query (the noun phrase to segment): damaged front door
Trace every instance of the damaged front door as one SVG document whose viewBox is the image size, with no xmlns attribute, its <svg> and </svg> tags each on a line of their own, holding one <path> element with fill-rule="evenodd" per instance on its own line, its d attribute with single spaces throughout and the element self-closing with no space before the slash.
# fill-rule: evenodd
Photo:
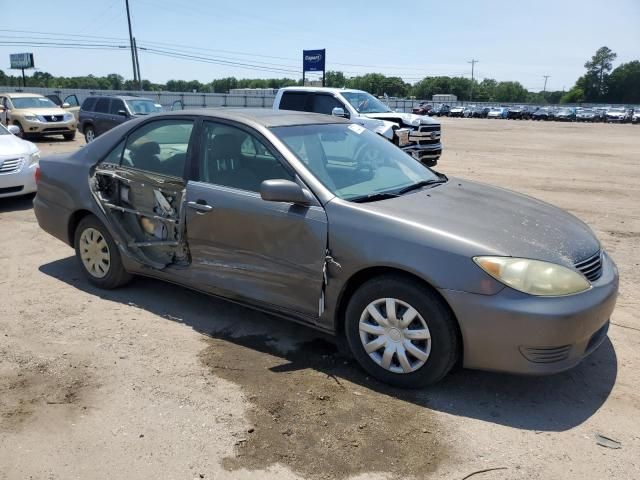
<svg viewBox="0 0 640 480">
<path fill-rule="evenodd" d="M 259 192 L 261 182 L 270 179 L 296 180 L 294 172 L 277 157 L 277 153 L 253 132 L 222 123 L 204 122 L 200 140 L 195 179 L 188 183 L 186 197 L 186 227 L 191 258 L 191 281 L 220 294 L 269 306 L 279 310 L 291 311 L 316 319 L 323 284 L 322 274 L 326 250 L 327 220 L 324 210 L 320 205 L 302 206 L 281 202 L 262 201 Z"/>
<path fill-rule="evenodd" d="M 173 264 L 185 266 L 189 264 L 188 247 L 185 240 L 184 213 L 185 187 L 184 172 L 194 122 L 190 119 L 155 120 L 143 125 L 132 133 L 113 150 L 104 161 L 96 166 L 90 180 L 91 191 L 107 217 L 120 245 L 124 246 L 128 253 L 144 265 L 159 270 Z"/>
</svg>

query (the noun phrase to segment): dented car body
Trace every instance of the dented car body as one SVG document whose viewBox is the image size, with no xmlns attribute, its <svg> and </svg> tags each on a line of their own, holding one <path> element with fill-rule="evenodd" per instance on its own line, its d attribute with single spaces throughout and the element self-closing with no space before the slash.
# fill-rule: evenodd
<svg viewBox="0 0 640 480">
<path fill-rule="evenodd" d="M 465 367 L 530 374 L 552 373 L 572 367 L 604 341 L 618 291 L 618 271 L 589 228 L 573 216 L 551 205 L 508 191 L 445 176 L 427 168 L 382 137 L 340 118 L 310 113 L 244 109 L 214 109 L 157 114 L 122 124 L 71 155 L 41 159 L 41 178 L 33 205 L 40 227 L 73 247 L 90 281 L 107 289 L 123 284 L 129 274 L 151 276 L 237 302 L 338 335 L 345 334 L 357 359 L 368 372 L 384 381 L 401 386 L 416 386 L 438 380 L 461 359 Z"/>
</svg>

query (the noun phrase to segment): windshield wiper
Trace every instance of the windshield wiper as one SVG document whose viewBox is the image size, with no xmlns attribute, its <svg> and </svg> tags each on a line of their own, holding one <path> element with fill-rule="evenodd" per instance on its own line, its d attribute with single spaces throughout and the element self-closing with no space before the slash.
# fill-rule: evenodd
<svg viewBox="0 0 640 480">
<path fill-rule="evenodd" d="M 408 186 L 401 189 L 396 192 L 397 195 L 402 195 L 411 191 L 416 190 L 422 188 L 426 186 L 434 185 L 438 185 L 444 183 L 448 180 L 446 176 L 442 175 L 442 177 L 438 179 L 433 179 L 421 181 Z"/>
<path fill-rule="evenodd" d="M 370 202 L 398 197 L 398 193 L 382 192 L 380 193 L 375 193 L 367 195 L 356 197 L 349 199 L 349 201 L 357 203 L 363 203 Z"/>
</svg>

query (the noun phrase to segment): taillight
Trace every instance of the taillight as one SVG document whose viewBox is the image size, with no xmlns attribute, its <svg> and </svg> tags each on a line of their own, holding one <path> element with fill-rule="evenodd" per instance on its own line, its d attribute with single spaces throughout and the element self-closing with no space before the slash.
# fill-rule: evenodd
<svg viewBox="0 0 640 480">
<path fill-rule="evenodd" d="M 41 178 L 41 170 L 39 166 L 36 168 L 35 175 L 35 180 L 36 184 L 38 184 Z"/>
</svg>

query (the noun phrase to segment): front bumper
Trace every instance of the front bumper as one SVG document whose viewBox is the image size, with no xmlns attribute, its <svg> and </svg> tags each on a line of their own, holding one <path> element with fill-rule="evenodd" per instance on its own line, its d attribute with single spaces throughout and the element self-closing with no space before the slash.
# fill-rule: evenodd
<svg viewBox="0 0 640 480">
<path fill-rule="evenodd" d="M 464 349 L 464 366 L 468 368 L 523 374 L 552 374 L 572 368 L 600 345 L 605 338 L 610 316 L 614 309 L 618 290 L 618 274 L 616 266 L 608 255 L 604 252 L 602 276 L 592 284 L 592 288 L 583 293 L 561 297 L 535 297 L 507 288 L 495 295 L 482 295 L 450 290 L 440 290 L 457 317 L 462 333 Z"/>
<path fill-rule="evenodd" d="M 75 132 L 77 128 L 77 124 L 75 119 L 64 122 L 39 122 L 27 121 L 21 118 L 20 122 L 26 134 L 47 135 L 63 134 Z"/>
<path fill-rule="evenodd" d="M 0 173 L 0 198 L 29 194 L 37 191 L 37 187 L 35 180 L 35 172 L 37 168 L 37 163 L 30 166 L 28 164 L 28 158 L 23 158 L 21 166 L 17 171 L 8 173 Z"/>
</svg>

